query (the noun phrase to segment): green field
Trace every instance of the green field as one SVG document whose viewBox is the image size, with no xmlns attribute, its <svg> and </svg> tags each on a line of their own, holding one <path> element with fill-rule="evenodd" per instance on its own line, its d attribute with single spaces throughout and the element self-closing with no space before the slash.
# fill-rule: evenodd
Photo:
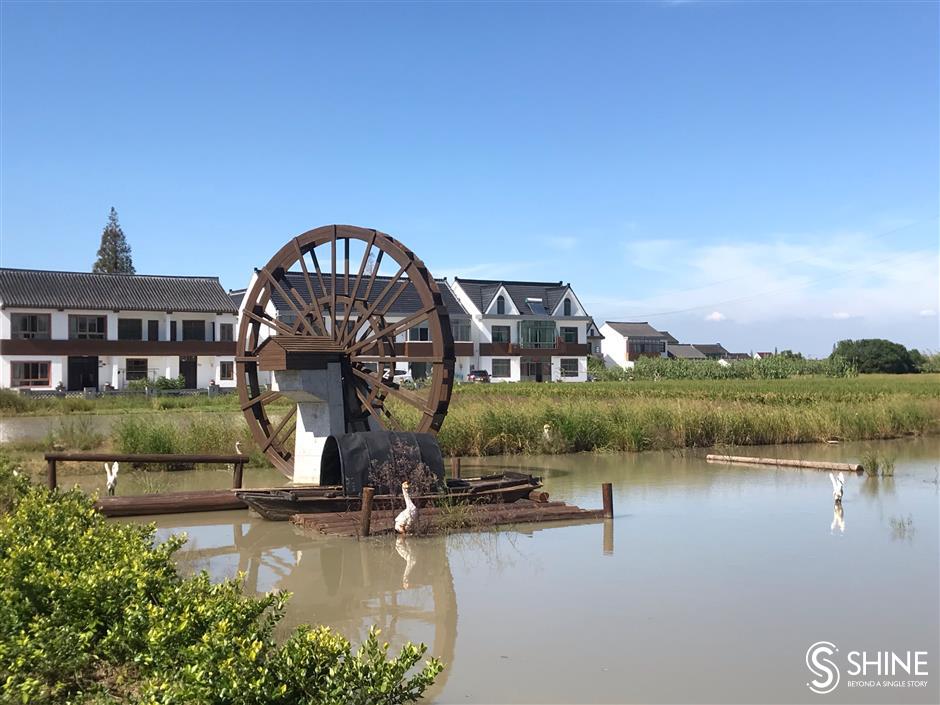
<svg viewBox="0 0 940 705">
<path fill-rule="evenodd" d="M 462 385 L 455 388 L 448 416 L 438 438 L 447 455 L 482 455 L 524 453 L 562 453 L 582 451 L 635 451 L 654 449 L 882 439 L 940 432 L 940 374 L 868 375 L 840 378 L 802 376 L 789 379 L 672 380 L 624 382 Z M 235 440 L 242 440 L 247 452 L 253 451 L 245 423 L 236 417 L 196 418 L 187 426 L 131 415 L 116 425 L 109 438 L 82 432 L 81 415 L 98 412 L 111 413 L 117 410 L 112 400 L 97 401 L 75 400 L 43 400 L 44 413 L 63 414 L 63 432 L 43 442 L 29 444 L 33 453 L 52 443 L 71 448 L 109 447 L 128 452 L 230 452 Z M 236 396 L 208 399 L 204 397 L 167 398 L 166 413 L 193 411 L 238 411 Z M 165 399 L 124 399 L 124 410 L 150 411 Z M 411 406 L 391 407 L 402 419 L 415 418 Z M 34 414 L 40 410 L 32 407 L 19 413 Z M 251 453 L 255 462 L 263 462 L 257 451 Z"/>
</svg>

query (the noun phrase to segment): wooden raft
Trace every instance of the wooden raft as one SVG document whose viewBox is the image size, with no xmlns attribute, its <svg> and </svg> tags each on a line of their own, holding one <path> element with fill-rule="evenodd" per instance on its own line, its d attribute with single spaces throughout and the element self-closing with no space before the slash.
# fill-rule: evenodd
<svg viewBox="0 0 940 705">
<path fill-rule="evenodd" d="M 604 510 L 590 510 L 556 501 L 536 502 L 529 500 L 519 500 L 511 504 L 493 504 L 465 505 L 456 510 L 451 509 L 444 512 L 438 507 L 427 507 L 420 510 L 418 534 L 433 534 L 443 530 L 468 531 L 500 525 L 530 523 L 604 519 Z M 359 536 L 361 529 L 361 512 L 331 512 L 330 513 L 298 514 L 291 517 L 291 522 L 305 529 L 333 536 Z M 394 533 L 394 520 L 399 511 L 382 510 L 371 512 L 371 535 Z"/>
<path fill-rule="evenodd" d="M 713 463 L 738 464 L 745 465 L 768 465 L 780 467 L 789 467 L 862 473 L 864 466 L 854 463 L 844 463 L 821 461 L 759 457 L 710 454 L 706 456 L 706 462 Z"/>
</svg>

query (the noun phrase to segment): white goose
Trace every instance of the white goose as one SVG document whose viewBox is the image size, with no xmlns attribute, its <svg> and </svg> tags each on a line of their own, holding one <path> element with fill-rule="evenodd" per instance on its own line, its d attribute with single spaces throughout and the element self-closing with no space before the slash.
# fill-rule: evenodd
<svg viewBox="0 0 940 705">
<path fill-rule="evenodd" d="M 115 493 L 119 469 L 119 464 L 116 460 L 110 467 L 105 462 L 104 465 L 106 472 L 106 482 L 107 492 L 109 496 L 113 496 Z"/>
<path fill-rule="evenodd" d="M 836 504 L 841 504 L 844 491 L 845 477 L 843 472 L 839 473 L 838 478 L 830 472 L 829 475 L 833 489 L 833 499 Z"/>
<path fill-rule="evenodd" d="M 411 499 L 409 492 L 409 484 L 406 480 L 401 486 L 405 504 L 405 509 L 397 515 L 394 524 L 395 531 L 400 534 L 410 533 L 416 528 L 418 517 L 418 509 Z"/>
</svg>

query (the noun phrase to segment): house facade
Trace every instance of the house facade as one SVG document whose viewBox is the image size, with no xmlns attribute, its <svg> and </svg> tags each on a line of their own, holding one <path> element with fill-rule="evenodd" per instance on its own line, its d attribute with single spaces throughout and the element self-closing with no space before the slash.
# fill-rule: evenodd
<svg viewBox="0 0 940 705">
<path fill-rule="evenodd" d="M 642 357 L 666 357 L 667 343 L 668 337 L 654 328 L 647 322 L 626 322 L 606 321 L 599 331 L 604 336 L 601 345 L 604 362 L 608 367 L 617 366 L 628 369 L 633 367 L 636 360 Z"/>
<path fill-rule="evenodd" d="M 592 320 L 570 286 L 562 282 L 542 282 L 469 279 L 457 277 L 450 286 L 450 290 L 468 317 L 470 338 L 474 352 L 470 363 L 472 369 L 487 370 L 492 382 L 515 381 L 550 381 L 579 382 L 587 380 L 587 359 L 591 350 L 588 338 Z"/>
<path fill-rule="evenodd" d="M 0 387 L 37 390 L 122 389 L 134 380 L 183 377 L 187 388 L 205 388 L 212 382 L 222 387 L 234 387 L 234 339 L 237 334 L 237 309 L 216 278 L 86 273 L 2 268 L 0 272 Z"/>
</svg>

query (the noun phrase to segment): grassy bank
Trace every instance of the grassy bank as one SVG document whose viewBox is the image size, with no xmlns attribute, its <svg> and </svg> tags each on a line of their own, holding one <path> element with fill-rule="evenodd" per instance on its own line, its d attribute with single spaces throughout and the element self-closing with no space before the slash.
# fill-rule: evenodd
<svg viewBox="0 0 940 705">
<path fill-rule="evenodd" d="M 615 382 L 584 384 L 513 384 L 463 385 L 455 390 L 447 419 L 438 438 L 446 455 L 483 455 L 525 453 L 561 453 L 583 451 L 632 451 L 673 448 L 815 442 L 830 440 L 874 440 L 940 432 L 940 375 L 876 375 L 845 378 L 800 378 L 776 380 L 678 380 Z M 13 445 L 22 455 L 33 456 L 38 471 L 40 452 L 54 447 L 73 450 L 109 449 L 131 453 L 231 453 L 238 440 L 254 465 L 267 464 L 241 419 L 199 415 L 184 419 L 156 419 L 132 414 L 116 423 L 108 435 L 94 433 L 87 417 L 66 415 L 46 440 Z M 407 419 L 413 408 L 398 406 L 394 412 Z M 550 425 L 547 439 L 543 427 Z"/>
</svg>

